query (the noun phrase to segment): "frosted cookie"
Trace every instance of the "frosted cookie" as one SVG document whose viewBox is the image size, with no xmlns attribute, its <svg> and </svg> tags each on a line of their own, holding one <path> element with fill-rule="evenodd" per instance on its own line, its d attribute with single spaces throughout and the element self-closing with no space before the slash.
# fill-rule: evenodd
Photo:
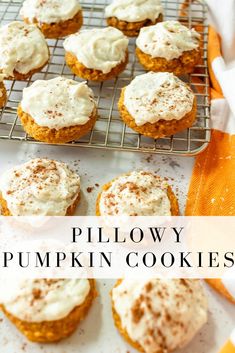
<svg viewBox="0 0 235 353">
<path fill-rule="evenodd" d="M 26 132 L 35 139 L 43 142 L 54 143 L 64 143 L 78 139 L 89 132 L 95 124 L 97 117 L 97 110 L 92 91 L 85 82 L 81 83 L 62 77 L 58 77 L 50 80 L 40 80 L 36 81 L 29 87 L 23 89 L 23 97 L 18 109 L 18 115 Z"/>
<path fill-rule="evenodd" d="M 196 98 L 189 86 L 171 73 L 157 73 L 149 72 L 149 73 L 137 76 L 128 86 L 123 88 L 121 94 L 118 105 L 120 114 L 124 122 L 131 128 L 137 132 L 148 137 L 157 138 L 172 135 L 193 125 L 196 118 Z"/>
<path fill-rule="evenodd" d="M 177 21 L 165 21 L 149 27 L 142 28 L 136 42 L 137 46 L 136 53 L 140 62 L 147 70 L 156 72 L 160 71 L 163 72 L 165 71 L 172 72 L 177 75 L 180 75 L 192 72 L 200 60 L 201 55 L 200 48 L 200 34 L 193 29 L 189 29 L 181 24 Z"/>
<path fill-rule="evenodd" d="M 39 29 L 34 25 L 30 25 L 15 21 L 0 28 L 0 73 L 4 75 L 6 79 L 25 80 L 30 77 L 35 73 L 40 71 L 48 63 L 49 57 L 49 48 L 43 35 Z"/>
<path fill-rule="evenodd" d="M 140 352 L 147 353 L 169 353 L 188 344 L 207 321 L 207 300 L 199 280 L 181 279 L 150 279 L 136 280 L 126 279 L 118 281 L 111 294 L 112 300 L 113 316 L 116 327 L 124 338 L 135 348 Z"/>
<path fill-rule="evenodd" d="M 83 23 L 83 19 L 82 10 L 80 4 L 78 0 L 71 0 L 67 1 L 63 0 L 25 0 L 21 9 L 20 13 L 26 23 L 32 24 L 33 23 L 37 25 L 44 34 L 46 38 L 57 38 L 66 36 L 76 32 L 80 29 Z"/>
<path fill-rule="evenodd" d="M 60 216 L 71 215 L 74 213 L 80 197 L 80 177 L 74 172 L 64 163 L 53 160 L 37 158 L 19 166 L 13 168 L 1 175 L 0 180 L 0 207 L 4 216 Z"/>
<path fill-rule="evenodd" d="M 153 25 L 163 20 L 163 8 L 160 0 L 115 0 L 105 8 L 105 17 L 106 15 L 108 25 L 115 27 L 122 31 L 126 35 L 132 37 L 137 36 L 141 28 L 147 26 Z"/>
<path fill-rule="evenodd" d="M 120 216 L 124 215 L 129 216 L 175 216 L 179 215 L 179 208 L 177 199 L 171 188 L 167 183 L 167 182 L 151 172 L 141 171 L 135 171 L 123 175 L 104 185 L 97 199 L 96 208 L 96 216 Z"/>
<path fill-rule="evenodd" d="M 210 279 L 206 279 L 207 283 L 211 285 L 212 287 L 226 298 L 231 302 L 235 304 L 235 278 L 233 277 L 234 278 Z"/>
<path fill-rule="evenodd" d="M 121 73 L 125 68 L 128 62 L 128 39 L 124 36 L 122 32 L 117 29 L 108 26 L 107 28 L 84 30 L 68 37 L 64 42 L 64 46 L 66 53 L 66 63 L 73 73 L 78 76 L 87 80 L 98 81 L 104 81 L 115 77 Z"/>
<path fill-rule="evenodd" d="M 58 341 L 71 335 L 75 330 L 80 322 L 86 315 L 96 295 L 95 284 L 95 280 L 81 279 L 33 279 L 17 280 L 15 279 L 7 281 L 4 287 L 4 291 L 0 293 L 0 307 L 13 324 L 31 341 L 48 343 Z"/>
<path fill-rule="evenodd" d="M 4 77 L 3 75 L 0 75 L 0 109 L 3 108 L 7 101 L 7 92 L 3 81 Z"/>
</svg>

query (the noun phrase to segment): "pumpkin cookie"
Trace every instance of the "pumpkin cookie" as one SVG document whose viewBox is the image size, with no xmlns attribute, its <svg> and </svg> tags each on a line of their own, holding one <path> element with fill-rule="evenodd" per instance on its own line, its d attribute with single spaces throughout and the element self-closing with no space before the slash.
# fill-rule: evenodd
<svg viewBox="0 0 235 353">
<path fill-rule="evenodd" d="M 36 81 L 29 87 L 23 90 L 23 98 L 18 108 L 18 115 L 26 132 L 35 139 L 43 142 L 54 143 L 65 143 L 78 139 L 89 132 L 95 124 L 97 117 L 97 110 L 92 91 L 85 82 L 81 83 L 62 77 L 58 77 L 47 81 L 40 80 Z"/>
<path fill-rule="evenodd" d="M 108 25 L 115 27 L 122 31 L 126 35 L 130 37 L 137 36 L 141 28 L 147 26 L 153 25 L 163 20 L 163 9 L 161 3 L 161 1 L 157 0 L 115 0 L 105 8 L 105 17 L 106 15 Z"/>
<path fill-rule="evenodd" d="M 185 279 L 143 279 L 137 280 L 125 279 L 117 281 L 116 285 L 111 292 L 113 316 L 116 327 L 127 342 L 140 352 L 145 353 L 155 353 L 159 352 L 169 353 L 188 344 L 207 321 L 207 301 L 203 289 L 199 280 Z"/>
<path fill-rule="evenodd" d="M 84 319 L 88 312 L 96 295 L 95 284 L 95 280 L 81 279 L 34 279 L 18 280 L 14 279 L 14 284 L 11 280 L 4 282 L 4 292 L 0 294 L 1 300 L 1 307 L 4 313 L 10 320 L 28 340 L 36 342 L 42 342 L 46 343 L 58 341 L 71 335 L 76 329 L 80 321 Z"/>
<path fill-rule="evenodd" d="M 110 27 L 106 27 L 108 28 L 85 30 L 81 31 L 80 32 L 70 36 L 64 41 L 64 46 L 66 53 L 66 62 L 68 66 L 74 74 L 86 80 L 99 81 L 103 81 L 114 78 L 124 70 L 128 62 L 128 39 L 124 36 L 122 32 L 117 29 Z"/>
<path fill-rule="evenodd" d="M 109 215 L 114 216 L 120 216 L 124 215 L 131 216 L 175 216 L 179 215 L 179 208 L 177 199 L 171 188 L 167 183 L 167 182 L 151 172 L 141 171 L 135 171 L 125 174 L 104 185 L 97 199 L 96 206 L 96 216 L 105 216 Z"/>
<path fill-rule="evenodd" d="M 17 21 L 15 21 L 0 28 L 0 74 L 4 75 L 5 79 L 25 80 L 30 77 L 35 73 L 40 71 L 48 63 L 49 57 L 49 51 L 48 46 L 44 37 L 40 30 L 34 25 L 30 25 Z"/>
<path fill-rule="evenodd" d="M 123 88 L 118 106 L 123 121 L 131 128 L 137 132 L 148 137 L 157 138 L 166 136 L 170 136 L 193 125 L 196 118 L 196 98 L 189 86 L 171 73 L 157 73 L 149 72 L 149 73 L 137 76 L 127 87 Z"/>
<path fill-rule="evenodd" d="M 176 75 L 180 75 L 190 73 L 194 70 L 195 65 L 199 63 L 201 57 L 200 44 L 200 34 L 193 29 L 189 29 L 181 24 L 177 21 L 165 21 L 149 27 L 142 28 L 136 42 L 137 46 L 136 53 L 140 62 L 147 70 L 156 72 L 160 71 L 163 72 L 167 71 L 172 72 Z"/>
<path fill-rule="evenodd" d="M 43 33 L 46 38 L 58 38 L 66 36 L 76 32 L 80 29 L 83 23 L 83 19 L 82 10 L 80 4 L 78 0 L 71 0 L 67 1 L 61 0 L 43 0 L 45 1 L 37 0 L 25 0 L 21 9 L 20 13 L 26 23 L 31 24 L 36 24 Z"/>
<path fill-rule="evenodd" d="M 37 158 L 30 161 L 20 166 L 15 167 L 4 173 L 0 178 L 0 204 L 2 215 L 7 216 L 60 216 L 71 215 L 74 213 L 80 198 L 80 177 L 74 172 L 70 170 L 66 164 L 57 161 Z"/>
</svg>

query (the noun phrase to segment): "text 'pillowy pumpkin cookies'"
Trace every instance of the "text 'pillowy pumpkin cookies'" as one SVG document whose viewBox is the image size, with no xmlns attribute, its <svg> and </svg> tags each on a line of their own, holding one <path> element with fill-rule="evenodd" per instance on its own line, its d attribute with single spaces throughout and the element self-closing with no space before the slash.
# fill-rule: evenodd
<svg viewBox="0 0 235 353">
<path fill-rule="evenodd" d="M 162 73 L 157 73 L 149 72 L 149 73 L 137 76 L 129 85 L 123 88 L 118 106 L 122 119 L 130 128 L 143 135 L 154 138 L 158 138 L 166 136 L 170 136 L 191 126 L 194 122 L 196 118 L 196 97 L 189 86 L 171 73 L 166 72 Z"/>
<path fill-rule="evenodd" d="M 33 23 L 37 25 L 44 34 L 46 38 L 56 38 L 63 37 L 76 32 L 80 29 L 83 23 L 83 19 L 82 10 L 80 4 L 78 0 L 35 0 L 25 0 L 21 9 L 20 13 L 26 23 Z"/>
<path fill-rule="evenodd" d="M 4 75 L 6 79 L 25 80 L 30 77 L 35 73 L 40 71 L 48 63 L 49 57 L 49 51 L 48 46 L 44 37 L 40 30 L 34 25 L 30 25 L 17 21 L 15 21 L 0 28 L 0 73 Z"/>
<path fill-rule="evenodd" d="M 78 139 L 90 131 L 96 122 L 97 114 L 96 105 L 92 91 L 85 82 L 81 83 L 62 77 L 58 77 L 50 80 L 40 80 L 36 81 L 29 87 L 23 89 L 23 97 L 18 109 L 18 115 L 26 132 L 35 139 L 43 142 L 54 143 L 64 143 Z"/>
<path fill-rule="evenodd" d="M 105 8 L 105 17 L 106 15 L 108 25 L 115 27 L 119 29 L 126 35 L 132 37 L 137 36 L 141 28 L 147 26 L 155 24 L 163 19 L 163 8 L 160 0 L 115 0 Z"/>
<path fill-rule="evenodd" d="M 200 34 L 193 29 L 190 29 L 184 26 L 177 21 L 165 21 L 149 27 L 142 28 L 136 42 L 137 46 L 136 53 L 140 62 L 147 70 L 156 72 L 160 71 L 163 72 L 165 71 L 172 72 L 177 75 L 183 75 L 181 74 L 191 73 L 200 60 L 201 55 L 200 46 Z"/>
<path fill-rule="evenodd" d="M 1 175 L 0 180 L 0 205 L 3 216 L 60 216 L 71 215 L 74 213 L 80 198 L 80 177 L 74 172 L 64 163 L 53 160 L 37 158 L 19 166 L 13 168 Z"/>
<path fill-rule="evenodd" d="M 135 348 L 139 351 L 145 353 L 169 353 L 188 344 L 207 321 L 207 309 L 208 311 L 207 299 L 199 280 L 185 279 L 145 279 L 139 280 L 125 279 L 118 281 L 111 294 L 112 300 L 113 316 L 116 327 L 124 338 Z"/>
<path fill-rule="evenodd" d="M 36 342 L 42 342 L 46 343 L 58 341 L 71 335 L 75 330 L 82 319 L 84 319 L 96 295 L 95 284 L 95 280 L 81 279 L 14 279 L 4 281 L 4 289 L 0 294 L 1 309 L 14 325 L 30 340 Z"/>
<path fill-rule="evenodd" d="M 128 38 L 124 36 L 122 32 L 117 29 L 110 27 L 98 29 L 83 30 L 67 38 L 64 43 L 64 47 L 66 52 L 66 63 L 73 73 L 78 76 L 87 80 L 98 81 L 103 81 L 114 78 L 124 70 L 128 62 Z"/>
<path fill-rule="evenodd" d="M 102 190 L 97 199 L 96 208 L 96 215 L 99 216 L 170 216 L 175 216 L 179 215 L 179 208 L 177 199 L 171 188 L 166 181 L 162 179 L 158 176 L 151 172 L 143 171 L 135 171 L 120 176 L 103 186 Z"/>
</svg>

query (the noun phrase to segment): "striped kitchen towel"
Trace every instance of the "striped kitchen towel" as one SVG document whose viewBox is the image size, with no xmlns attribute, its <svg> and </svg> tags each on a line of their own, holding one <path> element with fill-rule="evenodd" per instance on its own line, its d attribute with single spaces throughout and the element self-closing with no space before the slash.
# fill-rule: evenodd
<svg viewBox="0 0 235 353">
<path fill-rule="evenodd" d="M 228 340 L 222 348 L 219 353 L 235 353 L 235 329 L 234 329 Z"/>
<path fill-rule="evenodd" d="M 209 29 L 208 50 L 208 59 L 211 87 L 211 104 L 212 126 L 212 134 L 211 141 L 207 149 L 196 158 L 189 190 L 185 214 L 194 216 L 199 215 L 223 216 L 228 215 L 235 216 L 235 0 L 226 0 L 226 2 L 219 0 L 207 0 L 209 12 L 209 18 L 211 25 Z"/>
</svg>

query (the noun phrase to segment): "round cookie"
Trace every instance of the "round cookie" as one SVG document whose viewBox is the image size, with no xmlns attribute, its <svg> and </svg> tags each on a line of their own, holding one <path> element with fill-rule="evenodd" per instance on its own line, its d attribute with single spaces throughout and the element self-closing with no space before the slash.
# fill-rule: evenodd
<svg viewBox="0 0 235 353">
<path fill-rule="evenodd" d="M 164 71 L 172 72 L 176 75 L 181 75 L 191 73 L 199 62 L 201 57 L 200 44 L 200 34 L 193 29 L 190 29 L 184 26 L 177 21 L 165 21 L 149 27 L 142 28 L 136 42 L 137 47 L 136 50 L 136 54 L 140 62 L 146 70 L 157 72 L 166 72 Z"/>
<path fill-rule="evenodd" d="M 18 109 L 18 115 L 26 132 L 35 139 L 43 142 L 54 143 L 64 143 L 76 140 L 88 133 L 93 127 L 97 118 L 97 109 L 92 90 L 87 85 L 85 82 L 81 83 L 62 77 L 58 77 L 50 80 L 40 80 L 36 81 L 29 87 L 23 89 L 23 97 Z"/>
<path fill-rule="evenodd" d="M 125 70 L 128 60 L 128 40 L 121 31 L 112 27 L 108 27 L 106 28 L 102 28 L 86 30 L 83 30 L 67 38 L 64 43 L 64 47 L 66 52 L 65 58 L 68 66 L 74 74 L 86 80 L 99 81 L 103 81 L 111 79 L 115 77 Z"/>
<path fill-rule="evenodd" d="M 210 285 L 217 291 L 227 299 L 234 304 L 235 304 L 235 278 L 231 279 L 219 279 L 212 278 L 214 279 L 206 279 L 206 282 Z"/>
<path fill-rule="evenodd" d="M 141 28 L 147 26 L 153 25 L 163 20 L 163 8 L 160 0 L 115 0 L 105 8 L 105 16 L 107 20 L 108 25 L 120 29 L 126 36 L 133 37 L 137 36 Z"/>
<path fill-rule="evenodd" d="M 43 35 L 36 25 L 29 25 L 19 21 L 15 21 L 0 28 L 0 74 L 3 74 L 6 79 L 26 80 L 35 73 L 40 71 L 48 63 L 49 57 L 49 48 Z"/>
<path fill-rule="evenodd" d="M 196 98 L 189 86 L 171 73 L 160 73 L 149 72 L 149 73 L 137 76 L 130 84 L 122 89 L 121 96 L 118 105 L 119 111 L 122 119 L 130 128 L 143 135 L 154 138 L 158 138 L 173 135 L 193 125 L 196 118 L 197 107 Z"/>
<path fill-rule="evenodd" d="M 78 0 L 71 0 L 67 1 L 61 0 L 25 0 L 21 9 L 20 13 L 26 23 L 31 24 L 36 24 L 42 32 L 46 38 L 57 38 L 64 37 L 76 32 L 82 27 L 83 21 L 82 9 Z"/>
<path fill-rule="evenodd" d="M 175 216 L 179 215 L 179 208 L 177 199 L 170 186 L 163 179 L 151 172 L 143 171 L 135 171 L 123 175 L 104 185 L 97 199 L 96 206 L 96 216 L 121 216 L 125 215 L 130 216 Z"/>
<path fill-rule="evenodd" d="M 188 344 L 207 321 L 207 301 L 203 289 L 199 280 L 185 279 L 141 279 L 137 280 L 127 279 L 118 280 L 111 293 L 113 317 L 117 329 L 127 342 L 140 352 L 145 353 L 154 353 L 159 352 L 169 353 Z"/>
<path fill-rule="evenodd" d="M 3 216 L 58 216 L 73 215 L 75 211 L 80 198 L 80 177 L 74 172 L 70 170 L 68 166 L 64 163 L 53 160 L 37 158 L 7 171 L 0 176 L 0 203 L 1 211 Z"/>
<path fill-rule="evenodd" d="M 4 77 L 3 75 L 0 75 L 0 109 L 4 107 L 7 101 L 7 92 L 3 81 Z"/>
<path fill-rule="evenodd" d="M 71 335 L 76 329 L 81 320 L 83 320 L 91 306 L 93 301 L 96 296 L 95 281 L 86 279 L 35 279 L 15 280 L 13 284 L 11 279 L 4 284 L 4 291 L 0 294 L 1 304 L 1 309 L 11 322 L 18 328 L 20 332 L 26 336 L 28 340 L 35 342 L 41 342 L 46 343 L 59 341 Z"/>
</svg>

